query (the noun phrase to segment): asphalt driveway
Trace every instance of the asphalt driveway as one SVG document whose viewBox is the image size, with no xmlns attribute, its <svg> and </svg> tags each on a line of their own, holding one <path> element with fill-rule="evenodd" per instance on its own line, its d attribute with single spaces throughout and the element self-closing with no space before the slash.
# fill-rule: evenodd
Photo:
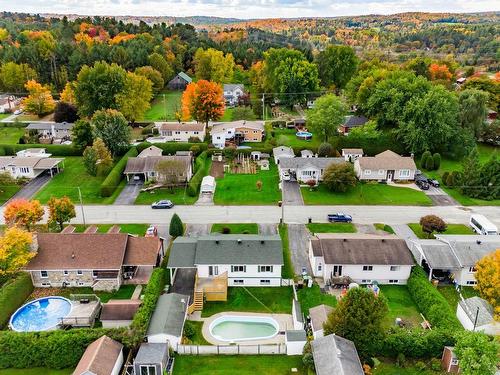
<svg viewBox="0 0 500 375">
<path fill-rule="evenodd" d="M 192 237 L 197 237 L 205 235 L 209 235 L 211 227 L 212 224 L 186 224 L 185 236 Z"/>
<path fill-rule="evenodd" d="M 133 205 L 136 199 L 139 194 L 142 187 L 142 184 L 135 184 L 131 183 L 133 184 L 127 184 L 116 199 L 114 203 L 114 205 Z"/>
<path fill-rule="evenodd" d="M 194 286 L 195 282 L 196 268 L 178 268 L 176 274 L 171 290 L 172 292 L 181 294 L 188 295 L 192 297 L 194 293 Z"/>
<path fill-rule="evenodd" d="M 10 201 L 14 199 L 30 199 L 44 186 L 49 182 L 51 178 L 49 174 L 45 174 L 37 177 L 33 179 L 20 189 L 15 195 L 11 197 Z"/>
<path fill-rule="evenodd" d="M 285 205 L 304 205 L 303 199 L 301 193 L 299 183 L 295 181 L 282 181 L 282 199 Z"/>
<path fill-rule="evenodd" d="M 295 274 L 300 275 L 305 267 L 309 275 L 311 275 L 311 269 L 308 256 L 309 236 L 309 232 L 304 224 L 288 224 L 289 249 L 290 247 L 291 258 L 294 269 Z"/>
<path fill-rule="evenodd" d="M 277 228 L 276 224 L 267 224 L 259 223 L 258 226 L 260 235 L 273 235 L 277 234 Z"/>
</svg>

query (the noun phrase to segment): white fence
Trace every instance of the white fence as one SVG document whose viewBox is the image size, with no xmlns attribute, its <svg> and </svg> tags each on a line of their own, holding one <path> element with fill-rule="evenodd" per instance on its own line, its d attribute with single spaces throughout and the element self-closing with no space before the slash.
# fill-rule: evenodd
<svg viewBox="0 0 500 375">
<path fill-rule="evenodd" d="M 281 286 L 290 286 L 294 285 L 294 280 L 292 279 L 281 279 Z"/>
<path fill-rule="evenodd" d="M 178 345 L 176 350 L 178 354 L 189 355 L 278 355 L 286 354 L 286 344 L 266 344 L 264 345 L 188 345 Z"/>
</svg>

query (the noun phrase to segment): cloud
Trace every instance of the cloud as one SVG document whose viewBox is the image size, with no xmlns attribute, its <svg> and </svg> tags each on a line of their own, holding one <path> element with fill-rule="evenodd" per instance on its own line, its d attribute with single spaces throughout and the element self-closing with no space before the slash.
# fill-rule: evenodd
<svg viewBox="0 0 500 375">
<path fill-rule="evenodd" d="M 475 12 L 500 10 L 500 0 L 456 0 L 452 2 L 447 2 L 431 0 L 287 0 L 46 0 L 42 1 L 38 0 L 0 0 L 0 10 L 36 13 L 73 13 L 85 15 L 188 16 L 200 15 L 211 16 L 245 18 L 312 17 L 330 17 L 348 15 L 379 14 L 390 14 L 411 11 L 436 12 Z"/>
</svg>

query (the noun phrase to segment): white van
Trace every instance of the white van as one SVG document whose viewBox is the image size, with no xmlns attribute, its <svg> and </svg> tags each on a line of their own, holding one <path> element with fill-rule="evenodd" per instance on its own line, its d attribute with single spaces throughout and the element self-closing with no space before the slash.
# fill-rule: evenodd
<svg viewBox="0 0 500 375">
<path fill-rule="evenodd" d="M 477 233 L 481 235 L 498 235 L 498 228 L 485 217 L 479 214 L 472 214 L 470 220 L 470 225 L 473 230 Z"/>
</svg>

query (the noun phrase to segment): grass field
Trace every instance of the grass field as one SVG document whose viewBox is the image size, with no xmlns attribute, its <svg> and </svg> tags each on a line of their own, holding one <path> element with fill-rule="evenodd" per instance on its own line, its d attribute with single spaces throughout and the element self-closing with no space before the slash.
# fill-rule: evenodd
<svg viewBox="0 0 500 375">
<path fill-rule="evenodd" d="M 222 205 L 270 205 L 277 204 L 281 197 L 281 192 L 278 185 L 279 181 L 277 166 L 271 163 L 269 171 L 260 170 L 255 174 L 234 174 L 226 173 L 223 178 L 216 179 L 217 184 L 214 199 L 215 204 Z M 262 189 L 259 191 L 256 186 L 257 181 L 262 181 Z"/>
<path fill-rule="evenodd" d="M 289 314 L 291 313 L 293 293 L 291 287 L 253 287 L 248 288 L 244 287 L 229 287 L 228 292 L 228 300 L 225 302 L 205 302 L 201 317 L 207 317 L 220 312 L 229 311 L 249 312 L 270 313 L 282 313 Z"/>
<path fill-rule="evenodd" d="M 337 305 L 337 297 L 330 295 L 321 293 L 320 287 L 316 283 L 310 288 L 305 287 L 297 291 L 298 299 L 300 303 L 301 307 L 303 313 L 307 315 L 310 308 L 323 304 L 334 307 Z"/>
<path fill-rule="evenodd" d="M 226 108 L 223 115 L 220 119 L 219 121 L 224 122 L 229 122 L 233 120 L 233 115 L 235 108 Z"/>
<path fill-rule="evenodd" d="M 417 368 L 414 364 L 410 363 L 406 364 L 405 367 L 400 367 L 393 363 L 384 362 L 379 364 L 373 369 L 372 374 L 375 375 L 436 375 L 445 374 L 444 372 L 434 371 L 428 368 L 423 370 Z M 429 360 L 423 361 L 429 366 L 428 361 Z"/>
<path fill-rule="evenodd" d="M 308 223 L 307 227 L 311 233 L 356 233 L 357 231 L 356 227 L 351 223 Z"/>
<path fill-rule="evenodd" d="M 446 299 L 452 308 L 453 312 L 455 312 L 457 306 L 460 299 L 459 294 L 455 289 L 454 286 L 448 285 L 444 286 L 438 286 L 438 290 Z M 462 286 L 461 289 L 462 296 L 465 298 L 469 298 L 475 296 L 479 296 L 479 292 L 472 287 L 466 287 Z"/>
<path fill-rule="evenodd" d="M 382 223 L 374 223 L 374 227 L 378 230 L 381 230 L 386 232 L 390 234 L 394 234 L 395 233 L 392 227 L 386 224 Z"/>
<path fill-rule="evenodd" d="M 118 224 L 121 230 L 120 233 L 125 233 L 143 236 L 149 226 L 148 224 Z M 98 233 L 106 233 L 114 224 L 98 224 Z M 89 225 L 85 226 L 81 224 L 75 224 L 76 232 L 82 233 Z"/>
<path fill-rule="evenodd" d="M 293 265 L 291 260 L 291 256 L 289 246 L 288 228 L 286 224 L 284 224 L 279 226 L 278 230 L 282 241 L 283 251 L 284 264 L 282 268 L 282 278 L 293 279 L 295 275 Z"/>
<path fill-rule="evenodd" d="M 3 185 L 5 186 L 0 186 L 0 205 L 4 204 L 5 202 L 11 198 L 14 194 L 20 190 L 22 186 L 18 185 Z"/>
<path fill-rule="evenodd" d="M 48 184 L 46 185 L 36 194 L 34 198 L 39 200 L 44 204 L 53 196 L 58 197 L 67 196 L 75 203 L 79 203 L 79 199 L 78 186 L 81 190 L 82 198 L 84 204 L 100 203 L 101 204 L 111 204 L 116 198 L 125 184 L 123 180 L 120 185 L 111 197 L 104 198 L 100 196 L 100 186 L 106 177 L 102 177 L 92 176 L 88 174 L 84 166 L 82 157 L 64 157 L 64 170 L 52 178 Z"/>
<path fill-rule="evenodd" d="M 412 327 L 416 327 L 422 320 L 419 314 L 419 310 L 410 295 L 408 289 L 405 285 L 381 285 L 380 287 L 383 295 L 387 298 L 388 302 L 389 311 L 384 320 L 384 326 L 389 327 L 394 326 L 395 319 L 398 317 L 411 324 Z"/>
<path fill-rule="evenodd" d="M 191 205 L 195 203 L 198 198 L 197 196 L 192 197 L 187 194 L 187 189 L 183 188 L 176 188 L 172 190 L 170 189 L 156 189 L 152 191 L 144 192 L 140 192 L 135 201 L 135 205 L 149 205 L 156 201 L 163 200 L 170 200 L 176 205 Z"/>
<path fill-rule="evenodd" d="M 239 375 L 290 375 L 292 368 L 297 368 L 298 372 L 293 373 L 299 375 L 306 375 L 307 373 L 302 362 L 302 356 L 270 355 L 251 355 L 229 356 L 225 355 L 217 356 L 186 356 L 178 355 L 175 360 L 174 375 L 183 375 L 187 374 L 198 375 L 233 375 L 236 373 Z"/>
<path fill-rule="evenodd" d="M 66 369 L 58 370 L 43 368 L 31 368 L 29 369 L 0 369 L 0 375 L 71 375 L 75 369 Z"/>
<path fill-rule="evenodd" d="M 200 321 L 198 321 L 186 320 L 184 328 L 184 335 L 186 331 L 186 327 L 192 327 L 194 334 L 190 339 L 190 344 L 197 345 L 213 345 L 206 341 L 202 333 L 202 329 L 204 322 Z"/>
<path fill-rule="evenodd" d="M 410 188 L 396 187 L 383 184 L 368 184 L 358 183 L 355 187 L 344 193 L 338 193 L 329 191 L 325 185 L 321 184 L 314 190 L 312 191 L 307 187 L 301 189 L 303 199 L 305 204 L 312 205 L 411 205 L 428 206 L 432 205 L 431 199 L 422 192 Z"/>
<path fill-rule="evenodd" d="M 146 112 L 143 121 L 177 121 L 176 112 L 180 112 L 181 108 L 181 101 L 182 91 L 165 91 L 167 92 L 157 95 L 153 100 L 150 109 Z"/>
<path fill-rule="evenodd" d="M 463 224 L 447 224 L 447 230 L 440 234 L 451 235 L 471 235 L 475 234 L 472 229 L 467 226 Z M 434 238 L 434 235 L 429 236 L 423 232 L 420 223 L 409 223 L 408 226 L 410 227 L 417 237 L 421 239 Z"/>
<path fill-rule="evenodd" d="M 17 144 L 18 142 L 20 137 L 24 135 L 25 131 L 25 129 L 23 128 L 11 127 L 0 127 L 0 143 L 5 144 Z"/>
<path fill-rule="evenodd" d="M 224 223 L 214 223 L 211 228 L 211 233 L 222 233 L 224 228 L 228 228 L 230 230 L 229 234 L 258 234 L 259 230 L 258 229 L 258 225 L 255 223 L 232 223 L 228 224 Z"/>
<path fill-rule="evenodd" d="M 321 140 L 313 134 L 313 138 L 309 141 L 297 139 L 296 135 L 297 131 L 294 129 L 274 129 L 274 138 L 276 139 L 277 145 L 285 145 L 290 147 L 307 148 L 317 148 L 321 144 Z"/>
</svg>

